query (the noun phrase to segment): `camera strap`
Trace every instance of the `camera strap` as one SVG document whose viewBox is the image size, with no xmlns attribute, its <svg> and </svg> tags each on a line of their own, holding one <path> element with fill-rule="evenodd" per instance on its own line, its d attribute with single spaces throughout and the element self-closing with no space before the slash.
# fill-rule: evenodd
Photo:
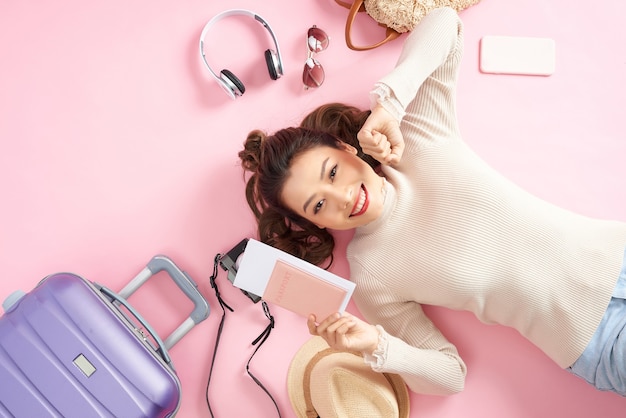
<svg viewBox="0 0 626 418">
<path fill-rule="evenodd" d="M 214 418 L 209 399 L 209 389 L 214 365 L 226 317 L 226 311 L 235 312 L 222 298 L 217 285 L 216 280 L 218 273 L 218 265 L 223 255 L 218 253 L 214 259 L 213 273 L 210 278 L 210 283 L 215 292 L 216 297 L 222 310 L 222 315 L 218 329 L 213 353 L 205 392 L 207 405 L 212 418 Z M 261 333 L 251 344 L 256 347 L 246 363 L 246 372 L 252 379 L 269 397 L 272 401 L 276 409 L 279 418 L 281 418 L 281 414 L 277 403 L 271 394 L 254 374 L 250 370 L 250 364 L 254 356 L 263 344 L 268 338 L 275 325 L 275 321 L 266 302 L 262 301 L 263 312 L 269 322 L 265 329 Z"/>
</svg>

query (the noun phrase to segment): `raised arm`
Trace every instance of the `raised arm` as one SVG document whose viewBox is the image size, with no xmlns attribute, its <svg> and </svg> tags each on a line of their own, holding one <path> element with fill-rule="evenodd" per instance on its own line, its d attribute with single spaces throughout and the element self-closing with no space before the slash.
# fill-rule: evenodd
<svg viewBox="0 0 626 418">
<path fill-rule="evenodd" d="M 359 133 L 358 138 L 363 149 L 383 164 L 397 165 L 402 156 L 405 146 L 403 137 L 400 130 L 400 123 L 403 118 L 409 123 L 418 123 L 428 118 L 436 119 L 438 126 L 442 124 L 448 129 L 456 129 L 456 114 L 454 98 L 458 63 L 461 59 L 463 46 L 462 25 L 457 13 L 452 8 L 441 8 L 430 11 L 407 38 L 396 66 L 390 73 L 381 78 L 370 95 L 372 113 Z M 428 87 L 422 88 L 428 79 Z"/>
</svg>

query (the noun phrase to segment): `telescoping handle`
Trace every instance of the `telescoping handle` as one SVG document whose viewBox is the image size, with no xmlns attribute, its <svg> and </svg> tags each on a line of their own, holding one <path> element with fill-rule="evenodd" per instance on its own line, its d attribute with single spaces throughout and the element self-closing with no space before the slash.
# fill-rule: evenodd
<svg viewBox="0 0 626 418">
<path fill-rule="evenodd" d="M 165 339 L 164 344 L 165 348 L 169 350 L 173 346 L 197 324 L 206 319 L 209 315 L 210 309 L 208 303 L 198 290 L 197 284 L 168 257 L 162 255 L 158 255 L 153 257 L 144 269 L 134 278 L 119 292 L 119 296 L 124 299 L 128 299 L 134 292 L 150 278 L 161 271 L 165 271 L 194 304 L 194 308 L 190 315 Z M 158 340 L 158 336 L 154 335 L 155 339 Z"/>
</svg>

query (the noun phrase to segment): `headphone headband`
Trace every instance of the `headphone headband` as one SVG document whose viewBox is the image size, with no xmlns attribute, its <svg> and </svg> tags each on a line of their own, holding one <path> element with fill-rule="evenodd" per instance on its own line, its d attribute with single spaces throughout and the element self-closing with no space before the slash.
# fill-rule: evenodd
<svg viewBox="0 0 626 418">
<path fill-rule="evenodd" d="M 270 75 L 274 79 L 279 78 L 283 73 L 283 66 L 278 41 L 272 29 L 267 21 L 257 14 L 249 10 L 243 9 L 231 9 L 222 12 L 213 17 L 204 27 L 201 33 L 199 45 L 200 55 L 205 66 L 211 74 L 229 94 L 233 98 L 238 95 L 243 94 L 243 91 L 239 92 L 238 90 L 245 90 L 242 83 L 237 79 L 227 70 L 223 70 L 219 76 L 209 65 L 204 52 L 204 40 L 211 27 L 224 18 L 238 15 L 251 17 L 263 25 L 269 33 L 275 46 L 275 55 L 271 50 L 266 51 L 266 58 Z M 270 66 L 275 66 L 276 68 L 271 70 Z M 226 72 L 226 76 L 224 78 L 224 72 Z M 275 70 L 275 74 L 271 73 Z"/>
</svg>

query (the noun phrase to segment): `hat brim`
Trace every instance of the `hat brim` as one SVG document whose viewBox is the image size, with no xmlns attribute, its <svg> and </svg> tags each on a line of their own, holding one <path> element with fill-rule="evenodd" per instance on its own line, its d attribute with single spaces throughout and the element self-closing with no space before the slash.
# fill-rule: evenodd
<svg viewBox="0 0 626 418">
<path fill-rule="evenodd" d="M 296 353 L 293 358 L 288 369 L 287 382 L 287 389 L 290 402 L 294 411 L 298 418 L 307 418 L 306 411 L 306 402 L 304 392 L 304 378 L 305 370 L 313 357 L 318 353 L 330 347 L 322 337 L 314 336 L 304 343 Z M 402 378 L 397 374 L 385 373 L 387 379 L 390 383 L 395 393 L 398 402 L 399 418 L 409 418 L 410 404 L 410 400 L 408 390 L 406 385 Z"/>
</svg>

